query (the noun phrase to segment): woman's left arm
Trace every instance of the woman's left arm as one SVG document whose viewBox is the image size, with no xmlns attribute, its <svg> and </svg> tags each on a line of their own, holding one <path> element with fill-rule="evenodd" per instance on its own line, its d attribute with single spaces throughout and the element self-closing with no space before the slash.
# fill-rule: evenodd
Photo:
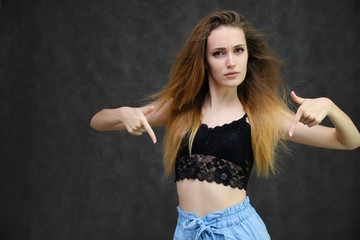
<svg viewBox="0 0 360 240">
<path fill-rule="evenodd" d="M 285 137 L 285 139 L 299 143 L 318 147 L 336 149 L 341 149 L 352 150 L 360 146 L 360 133 L 350 118 L 328 98 L 323 98 L 307 99 L 296 96 L 294 92 L 291 92 L 291 96 L 294 101 L 300 105 L 294 117 L 289 115 L 283 123 L 281 128 Z M 318 125 L 327 115 L 334 126 L 334 128 Z"/>
</svg>

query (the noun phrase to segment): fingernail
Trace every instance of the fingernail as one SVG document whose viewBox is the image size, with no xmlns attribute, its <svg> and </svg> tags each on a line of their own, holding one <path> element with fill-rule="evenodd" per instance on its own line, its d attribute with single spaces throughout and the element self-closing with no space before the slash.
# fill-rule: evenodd
<svg viewBox="0 0 360 240">
<path fill-rule="evenodd" d="M 294 136 L 293 135 L 293 131 L 290 131 L 289 134 L 290 137 Z"/>
</svg>

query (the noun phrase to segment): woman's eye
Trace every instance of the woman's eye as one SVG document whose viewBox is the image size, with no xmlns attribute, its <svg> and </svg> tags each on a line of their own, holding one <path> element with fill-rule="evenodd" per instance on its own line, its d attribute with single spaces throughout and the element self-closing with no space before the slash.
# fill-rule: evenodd
<svg viewBox="0 0 360 240">
<path fill-rule="evenodd" d="M 244 49 L 242 48 L 239 48 L 235 49 L 235 52 L 239 52 L 239 53 L 244 51 Z"/>
<path fill-rule="evenodd" d="M 214 51 L 213 56 L 218 56 L 223 55 L 223 53 L 218 51 L 219 52 L 215 52 Z"/>
</svg>

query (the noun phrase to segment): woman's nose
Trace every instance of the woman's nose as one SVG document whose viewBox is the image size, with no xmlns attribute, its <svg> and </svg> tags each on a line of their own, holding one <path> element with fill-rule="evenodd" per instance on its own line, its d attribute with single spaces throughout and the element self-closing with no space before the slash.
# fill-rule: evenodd
<svg viewBox="0 0 360 240">
<path fill-rule="evenodd" d="M 235 64 L 232 54 L 229 54 L 227 57 L 227 62 L 226 66 L 227 68 L 231 68 L 235 66 Z"/>
</svg>

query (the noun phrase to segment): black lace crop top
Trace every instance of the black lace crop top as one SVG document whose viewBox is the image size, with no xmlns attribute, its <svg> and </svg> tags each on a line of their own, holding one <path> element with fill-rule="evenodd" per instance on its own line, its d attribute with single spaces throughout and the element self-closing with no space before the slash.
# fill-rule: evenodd
<svg viewBox="0 0 360 240">
<path fill-rule="evenodd" d="M 195 136 L 192 147 L 191 156 L 189 156 L 188 141 L 184 139 L 182 146 L 180 147 L 175 166 L 175 181 L 186 179 L 196 179 L 203 181 L 220 183 L 233 188 L 246 189 L 248 181 L 253 164 L 253 153 L 251 145 L 251 127 L 246 121 L 246 113 L 242 118 L 221 126 L 210 128 L 205 124 L 201 124 Z"/>
</svg>

